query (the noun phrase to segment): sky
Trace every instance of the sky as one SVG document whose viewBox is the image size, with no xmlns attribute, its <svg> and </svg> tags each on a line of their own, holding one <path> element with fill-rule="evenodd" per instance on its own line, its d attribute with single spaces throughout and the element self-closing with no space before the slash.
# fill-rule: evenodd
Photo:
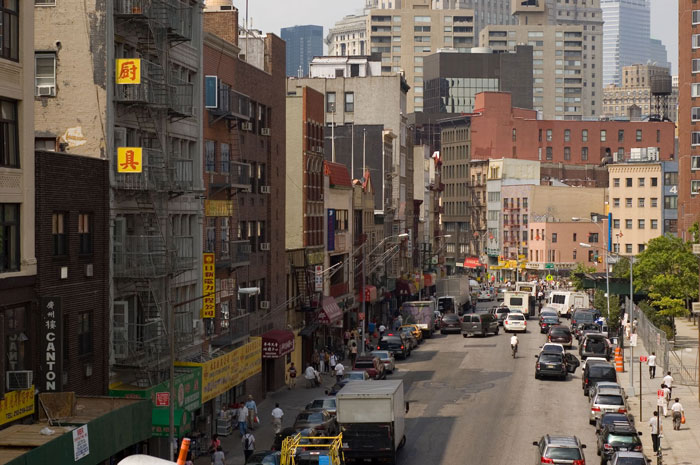
<svg viewBox="0 0 700 465">
<path fill-rule="evenodd" d="M 249 16 L 252 22 L 252 26 L 265 32 L 271 32 L 279 35 L 282 27 L 311 24 L 324 26 L 324 37 L 330 27 L 345 15 L 361 13 L 364 4 L 364 0 L 248 0 Z M 653 38 L 659 39 L 666 45 L 669 60 L 673 65 L 673 74 L 677 72 L 678 51 L 677 44 L 678 37 L 677 28 L 678 9 L 677 0 L 651 0 L 651 34 Z M 245 0 L 234 0 L 234 5 L 240 9 L 242 18 L 245 14 Z"/>
</svg>

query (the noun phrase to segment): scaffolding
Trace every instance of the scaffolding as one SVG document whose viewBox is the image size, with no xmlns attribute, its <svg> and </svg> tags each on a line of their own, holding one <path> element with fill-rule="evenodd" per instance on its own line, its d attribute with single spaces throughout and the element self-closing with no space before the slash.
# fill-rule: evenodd
<svg viewBox="0 0 700 465">
<path fill-rule="evenodd" d="M 281 452 L 281 465 L 295 465 L 303 463 L 310 463 L 306 460 L 299 460 L 301 455 L 307 453 L 311 455 L 318 456 L 328 457 L 330 465 L 345 465 L 344 456 L 342 450 L 342 434 L 331 437 L 304 437 L 300 432 L 283 440 Z M 320 462 L 317 458 L 315 462 Z"/>
</svg>

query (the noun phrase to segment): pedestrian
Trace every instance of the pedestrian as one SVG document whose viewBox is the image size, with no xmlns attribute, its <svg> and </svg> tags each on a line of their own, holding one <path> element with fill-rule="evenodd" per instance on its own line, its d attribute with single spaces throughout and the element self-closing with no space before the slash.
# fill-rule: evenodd
<svg viewBox="0 0 700 465">
<path fill-rule="evenodd" d="M 294 388 L 296 380 L 297 372 L 294 362 L 292 362 L 288 370 L 289 382 L 288 387 L 290 390 Z"/>
<path fill-rule="evenodd" d="M 636 334 L 637 332 L 638 322 L 639 321 L 635 318 L 632 323 L 632 334 Z"/>
<path fill-rule="evenodd" d="M 357 350 L 358 350 L 357 346 L 357 342 L 353 339 L 352 338 L 350 345 L 350 355 L 352 366 L 356 365 L 355 364 L 355 361 L 357 357 Z"/>
<path fill-rule="evenodd" d="M 216 451 L 212 456 L 212 464 L 215 465 L 225 465 L 225 455 L 223 451 L 221 446 L 218 446 L 217 450 Z"/>
<path fill-rule="evenodd" d="M 275 434 L 279 433 L 282 428 L 282 421 L 284 413 L 282 409 L 280 408 L 279 403 L 276 403 L 274 408 L 271 413 L 272 418 L 272 423 Z"/>
<path fill-rule="evenodd" d="M 344 373 L 344 367 L 341 363 L 337 363 L 335 366 L 335 373 L 337 381 L 339 382 L 342 380 Z"/>
<path fill-rule="evenodd" d="M 186 461 L 185 460 L 185 465 L 194 465 L 192 453 L 191 451 L 188 451 Z"/>
<path fill-rule="evenodd" d="M 668 389 L 669 393 L 669 400 L 670 398 L 670 394 L 673 394 L 673 376 L 671 376 L 671 372 L 667 371 L 665 376 L 664 377 L 664 383 Z"/>
<path fill-rule="evenodd" d="M 348 346 L 349 341 L 351 338 L 350 331 L 346 329 L 343 336 L 345 346 Z"/>
<path fill-rule="evenodd" d="M 386 330 L 386 328 L 384 324 L 380 324 L 379 327 L 379 334 L 380 338 L 383 337 Z"/>
<path fill-rule="evenodd" d="M 242 439 L 243 449 L 244 449 L 245 463 L 246 463 L 254 451 L 255 443 L 255 438 L 252 433 L 248 432 Z"/>
<path fill-rule="evenodd" d="M 628 319 L 626 322 L 625 320 L 625 334 L 627 339 L 629 339 L 631 335 L 631 323 Z"/>
<path fill-rule="evenodd" d="M 320 356 L 320 370 L 319 368 L 320 373 L 325 373 L 326 371 L 326 355 L 327 355 L 324 349 L 322 349 L 319 354 Z"/>
<path fill-rule="evenodd" d="M 244 436 L 247 430 L 246 426 L 246 422 L 248 414 L 248 410 L 243 403 L 238 407 L 238 416 L 237 418 L 239 430 L 241 437 Z"/>
<path fill-rule="evenodd" d="M 403 327 L 403 319 L 401 314 L 399 314 L 397 318 L 398 322 L 399 329 L 402 325 Z"/>
<path fill-rule="evenodd" d="M 661 406 L 663 410 L 663 416 L 667 418 L 667 407 L 670 400 L 670 389 L 663 382 L 661 385 L 661 389 L 664 393 L 664 397 Z"/>
<path fill-rule="evenodd" d="M 682 423 L 682 419 L 684 418 L 684 410 L 682 406 L 679 401 L 679 398 L 675 398 L 672 406 L 671 406 L 673 425 L 673 430 L 679 430 Z"/>
<path fill-rule="evenodd" d="M 654 411 L 652 416 L 648 422 L 651 429 L 651 433 L 653 448 L 653 450 L 656 454 L 659 450 L 660 446 L 659 440 L 659 436 L 663 431 L 663 426 L 660 422 L 658 415 L 658 411 Z"/>
<path fill-rule="evenodd" d="M 244 404 L 247 409 L 248 413 L 247 417 L 248 425 L 251 430 L 254 430 L 254 428 L 259 421 L 257 416 L 258 414 L 256 402 L 254 400 L 252 395 L 249 395 L 246 403 Z"/>
<path fill-rule="evenodd" d="M 335 353 L 331 353 L 329 357 L 329 365 L 331 372 L 335 371 L 335 367 L 338 362 L 337 361 L 337 357 Z"/>
<path fill-rule="evenodd" d="M 314 352 L 312 356 L 312 362 L 314 369 L 319 370 L 320 368 L 320 356 L 318 350 L 314 350 Z"/>
<path fill-rule="evenodd" d="M 656 365 L 656 357 L 655 352 L 651 352 L 653 353 L 648 357 L 647 363 L 648 361 L 648 367 L 649 371 L 650 379 L 654 379 L 655 377 Z"/>
<path fill-rule="evenodd" d="M 213 434 L 212 437 L 210 445 L 208 451 L 210 455 L 214 454 L 221 445 L 221 442 L 217 434 Z"/>
</svg>

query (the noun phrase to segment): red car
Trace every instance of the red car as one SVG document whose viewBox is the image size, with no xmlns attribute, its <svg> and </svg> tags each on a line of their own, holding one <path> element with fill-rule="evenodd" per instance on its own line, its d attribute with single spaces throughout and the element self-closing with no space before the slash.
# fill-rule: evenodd
<svg viewBox="0 0 700 465">
<path fill-rule="evenodd" d="M 572 334 L 570 329 L 567 326 L 555 325 L 550 327 L 547 336 L 547 342 L 558 343 L 562 344 L 565 347 L 571 349 L 573 340 Z"/>
<path fill-rule="evenodd" d="M 378 380 L 381 379 L 386 379 L 386 371 L 384 363 L 376 356 L 358 356 L 355 362 L 353 369 L 358 371 L 362 370 L 366 371 L 370 378 Z"/>
</svg>

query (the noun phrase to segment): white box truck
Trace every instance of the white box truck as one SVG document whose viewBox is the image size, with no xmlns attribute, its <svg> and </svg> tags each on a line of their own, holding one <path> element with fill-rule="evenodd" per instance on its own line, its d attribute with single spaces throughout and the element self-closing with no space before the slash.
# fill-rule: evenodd
<svg viewBox="0 0 700 465">
<path fill-rule="evenodd" d="M 461 315 L 470 310 L 472 302 L 469 278 L 468 276 L 451 276 L 437 281 L 437 288 L 436 292 L 437 300 L 437 309 L 443 313 L 455 313 Z"/>
<path fill-rule="evenodd" d="M 404 398 L 403 380 L 386 380 L 357 383 L 349 383 L 336 394 L 337 419 L 342 435 L 343 451 L 346 461 L 382 460 L 396 465 L 397 452 L 405 443 L 405 414 L 407 410 Z"/>
</svg>

